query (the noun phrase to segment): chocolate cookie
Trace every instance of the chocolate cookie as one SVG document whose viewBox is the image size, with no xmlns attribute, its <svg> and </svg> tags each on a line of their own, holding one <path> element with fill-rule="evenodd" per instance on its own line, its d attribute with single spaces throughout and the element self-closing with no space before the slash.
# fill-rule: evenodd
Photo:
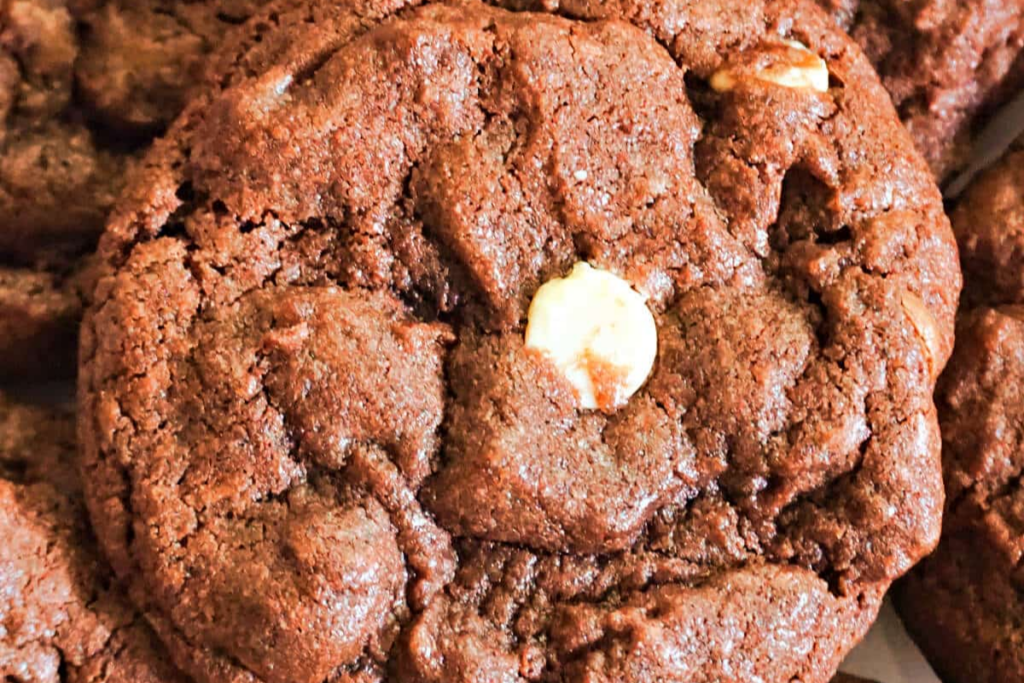
<svg viewBox="0 0 1024 683">
<path fill-rule="evenodd" d="M 75 97 L 75 67 L 80 49 L 78 30 L 69 3 L 58 0 L 9 0 L 0 7 L 0 254 L 7 263 L 31 264 L 41 254 L 75 254 L 92 246 L 120 186 L 123 161 L 118 151 L 106 147 L 90 127 Z"/>
<path fill-rule="evenodd" d="M 207 54 L 228 29 L 248 17 L 260 0 L 215 0 L 183 3 L 160 0 L 9 0 L 0 5 L 0 267 L 7 271 L 0 301 L 0 325 L 5 331 L 0 377 L 49 375 L 74 366 L 76 312 L 83 304 L 75 288 L 56 285 L 59 303 L 54 303 L 53 282 L 66 280 L 83 254 L 91 251 L 123 182 L 123 174 L 140 149 L 176 115 L 205 66 Z M 21 283 L 46 280 L 46 285 Z M 51 362 L 33 362 L 48 356 Z M 35 342 L 37 330 L 44 337 Z"/>
<path fill-rule="evenodd" d="M 21 683 L 67 682 L 72 683 L 184 683 L 184 678 L 171 665 L 150 628 L 120 593 L 120 588 L 100 558 L 87 523 L 78 477 L 70 461 L 74 452 L 74 422 L 70 414 L 22 405 L 0 396 L 0 596 L 0 676 L 5 681 Z"/>
<path fill-rule="evenodd" d="M 0 217 L 0 252 L 6 260 L 27 260 L 56 251 L 75 253 L 92 246 L 120 188 L 126 161 L 135 145 L 123 144 L 133 131 L 152 134 L 163 128 L 180 110 L 187 92 L 199 78 L 206 54 L 222 37 L 227 27 L 245 20 L 259 2 L 232 0 L 180 3 L 155 0 L 10 0 L 0 7 Z"/>
<path fill-rule="evenodd" d="M 832 11 L 869 56 L 916 143 L 940 180 L 964 164 L 979 118 L 1001 104 L 1024 84 L 1024 4 L 1019 0 L 987 0 L 983 2 L 950 2 L 943 0 L 818 0 L 820 4 Z"/>
<path fill-rule="evenodd" d="M 953 211 L 953 224 L 960 250 L 965 279 L 966 306 L 971 307 L 975 304 L 1010 304 L 1024 302 L 1024 136 L 1010 146 L 1002 160 L 985 174 L 978 178 Z"/>
<path fill-rule="evenodd" d="M 873 683 L 866 679 L 860 678 L 849 674 L 839 673 L 832 679 L 832 683 Z"/>
<path fill-rule="evenodd" d="M 1024 490 L 1019 476 L 1024 468 L 1024 401 L 1020 389 L 1024 375 L 1024 313 L 1019 258 L 1024 241 L 1024 177 L 1020 173 L 1024 153 L 1019 142 L 999 164 L 978 179 L 952 214 L 967 276 L 970 308 L 960 315 L 955 353 L 937 391 L 943 439 L 943 458 L 948 499 L 940 548 L 898 586 L 896 604 L 907 627 L 938 672 L 951 683 L 1011 683 L 1024 681 L 1024 646 L 1021 641 L 1024 585 L 1019 563 L 1024 543 Z"/>
<path fill-rule="evenodd" d="M 61 272 L 57 269 L 40 269 L 0 267 L 0 356 L 3 360 L 3 378 L 9 380 L 35 380 L 46 377 L 72 376 L 75 369 L 77 331 L 84 301 L 91 285 L 91 260 L 84 257 L 72 272 Z"/>
<path fill-rule="evenodd" d="M 191 104 L 145 160 L 102 240 L 99 282 L 82 330 L 81 423 L 90 507 L 102 544 L 180 665 L 201 681 L 401 680 L 406 681 L 728 679 L 824 683 L 874 618 L 882 592 L 936 542 L 942 498 L 932 388 L 950 350 L 959 283 L 955 247 L 936 187 L 866 59 L 824 13 L 798 0 L 581 3 L 555 11 L 501 9 L 472 1 L 424 5 L 284 0 L 233 38 L 217 58 L 224 76 Z"/>
</svg>

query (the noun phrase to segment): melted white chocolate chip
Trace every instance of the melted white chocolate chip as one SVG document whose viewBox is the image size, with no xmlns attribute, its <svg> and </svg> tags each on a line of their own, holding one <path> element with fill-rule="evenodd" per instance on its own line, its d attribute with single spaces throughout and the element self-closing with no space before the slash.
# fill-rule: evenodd
<svg viewBox="0 0 1024 683">
<path fill-rule="evenodd" d="M 723 92 L 732 91 L 743 78 L 750 78 L 792 89 L 811 90 L 822 93 L 829 92 L 829 71 L 825 61 L 797 40 L 785 40 L 780 44 L 769 49 L 773 59 L 762 68 L 755 70 L 744 70 L 725 67 L 714 73 L 711 78 L 710 85 L 715 91 Z"/>
<path fill-rule="evenodd" d="M 941 337 L 937 323 L 922 299 L 910 291 L 904 291 L 901 301 L 902 306 L 923 346 L 930 373 L 934 379 L 938 374 L 939 369 L 937 360 L 941 352 Z"/>
<path fill-rule="evenodd" d="M 645 297 L 632 288 L 628 282 L 610 272 L 594 268 L 584 262 L 578 262 L 566 278 L 555 278 L 538 288 L 529 308 L 525 342 L 527 347 L 539 351 L 549 358 L 574 388 L 581 408 L 609 410 L 622 405 L 639 389 L 651 372 L 657 352 L 657 330 L 653 315 L 647 306 Z"/>
</svg>

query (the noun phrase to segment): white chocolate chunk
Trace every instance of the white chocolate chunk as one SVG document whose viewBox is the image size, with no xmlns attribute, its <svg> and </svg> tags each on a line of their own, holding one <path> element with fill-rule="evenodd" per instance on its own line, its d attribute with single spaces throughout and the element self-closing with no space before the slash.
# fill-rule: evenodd
<svg viewBox="0 0 1024 683">
<path fill-rule="evenodd" d="M 941 352 L 941 335 L 937 323 L 922 299 L 910 291 L 905 291 L 901 299 L 902 306 L 923 346 L 925 353 L 930 373 L 933 378 L 938 374 L 938 358 Z"/>
<path fill-rule="evenodd" d="M 709 83 L 715 91 L 723 92 L 732 91 L 743 78 L 753 78 L 760 81 L 794 89 L 811 90 L 822 93 L 829 92 L 829 71 L 825 61 L 797 40 L 783 40 L 784 47 L 771 50 L 773 58 L 770 62 L 761 68 L 748 70 L 724 67 L 713 74 Z"/>
<path fill-rule="evenodd" d="M 574 388 L 581 408 L 609 410 L 622 405 L 639 389 L 651 372 L 657 353 L 657 330 L 653 315 L 647 306 L 645 297 L 632 288 L 628 282 L 610 272 L 594 268 L 584 262 L 578 262 L 567 277 L 550 280 L 538 289 L 529 308 L 525 342 L 527 347 L 539 351 L 549 358 Z"/>
</svg>

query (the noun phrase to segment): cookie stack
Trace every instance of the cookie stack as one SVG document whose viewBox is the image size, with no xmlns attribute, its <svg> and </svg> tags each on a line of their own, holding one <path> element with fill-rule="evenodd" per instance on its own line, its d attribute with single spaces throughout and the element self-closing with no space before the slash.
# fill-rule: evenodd
<svg viewBox="0 0 1024 683">
<path fill-rule="evenodd" d="M 946 490 L 946 526 L 984 518 L 1015 481 L 957 453 L 971 428 L 940 388 L 943 434 L 933 392 L 952 350 L 961 284 L 956 242 L 936 184 L 962 165 L 974 132 L 1024 75 L 1024 8 L 1006 2 L 955 8 L 939 2 L 810 4 L 807 0 L 577 0 L 554 2 L 0 0 L 0 369 L 12 392 L 76 369 L 77 411 L 0 401 L 0 675 L 7 681 L 377 682 L 581 681 L 827 682 L 871 624 L 888 589 L 938 544 Z M 1013 317 L 1011 254 L 998 225 L 957 218 L 961 248 L 976 255 L 966 299 Z M 945 375 L 951 393 L 993 394 L 971 351 Z M 977 189 L 959 210 L 976 219 L 972 204 L 1011 206 L 1012 190 Z M 942 580 L 907 603 L 938 615 L 952 592 Z M 1001 425 L 1002 467 L 1012 473 L 1013 443 Z M 972 403 L 973 439 L 993 426 Z M 928 584 L 932 559 L 899 592 Z M 1000 515 L 1010 548 L 1013 515 Z"/>
</svg>

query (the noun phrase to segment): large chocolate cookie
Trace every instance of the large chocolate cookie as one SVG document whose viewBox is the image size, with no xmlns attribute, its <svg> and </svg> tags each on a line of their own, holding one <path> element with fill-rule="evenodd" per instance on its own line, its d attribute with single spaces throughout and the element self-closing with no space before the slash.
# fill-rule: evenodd
<svg viewBox="0 0 1024 683">
<path fill-rule="evenodd" d="M 7 0 L 0 4 L 0 266 L 4 271 L 0 297 L 0 328 L 14 332 L 4 336 L 0 358 L 0 377 L 29 377 L 56 373 L 73 366 L 77 312 L 82 306 L 82 293 L 74 277 L 80 256 L 92 249 L 123 182 L 124 171 L 153 134 L 163 129 L 182 107 L 186 94 L 201 77 L 210 50 L 222 40 L 224 32 L 249 16 L 261 0 L 212 0 L 200 2 L 173 2 L 166 0 Z M 46 280 L 42 287 L 23 284 Z M 44 334 L 37 344 L 35 330 Z"/>
<path fill-rule="evenodd" d="M 174 669 L 156 638 L 141 616 L 120 593 L 120 588 L 97 552 L 81 499 L 81 487 L 71 461 L 74 451 L 74 422 L 70 414 L 20 405 L 0 396 L 0 610 L 0 678 L 9 683 L 183 683 L 185 679 Z"/>
<path fill-rule="evenodd" d="M 943 178 L 964 164 L 979 117 L 992 111 L 1024 84 L 1024 3 L 1019 0 L 993 0 L 957 2 L 946 0 L 817 0 L 833 12 L 864 50 L 880 75 L 910 133 L 938 178 Z"/>
<path fill-rule="evenodd" d="M 559 13 L 511 11 L 473 2 L 422 5 L 287 0 L 247 27 L 220 56 L 221 83 L 192 102 L 135 176 L 101 244 L 101 274 L 83 332 L 81 426 L 91 509 L 103 545 L 180 664 L 202 681 L 457 680 L 704 680 L 825 681 L 874 617 L 880 597 L 937 539 L 942 498 L 932 388 L 950 350 L 959 279 L 954 245 L 936 188 L 865 58 L 822 12 L 799 1 L 580 3 Z"/>
<path fill-rule="evenodd" d="M 1024 681 L 1024 577 L 1020 571 L 1024 542 L 1024 489 L 1021 485 L 1024 459 L 1024 296 L 1020 263 L 1024 241 L 1024 151 L 1019 144 L 973 185 L 952 215 L 961 249 L 971 305 L 960 317 L 955 353 L 936 393 L 942 427 L 944 468 L 948 499 L 940 549 L 899 585 L 896 604 L 906 625 L 938 671 L 951 683 L 1012 683 Z"/>
</svg>

